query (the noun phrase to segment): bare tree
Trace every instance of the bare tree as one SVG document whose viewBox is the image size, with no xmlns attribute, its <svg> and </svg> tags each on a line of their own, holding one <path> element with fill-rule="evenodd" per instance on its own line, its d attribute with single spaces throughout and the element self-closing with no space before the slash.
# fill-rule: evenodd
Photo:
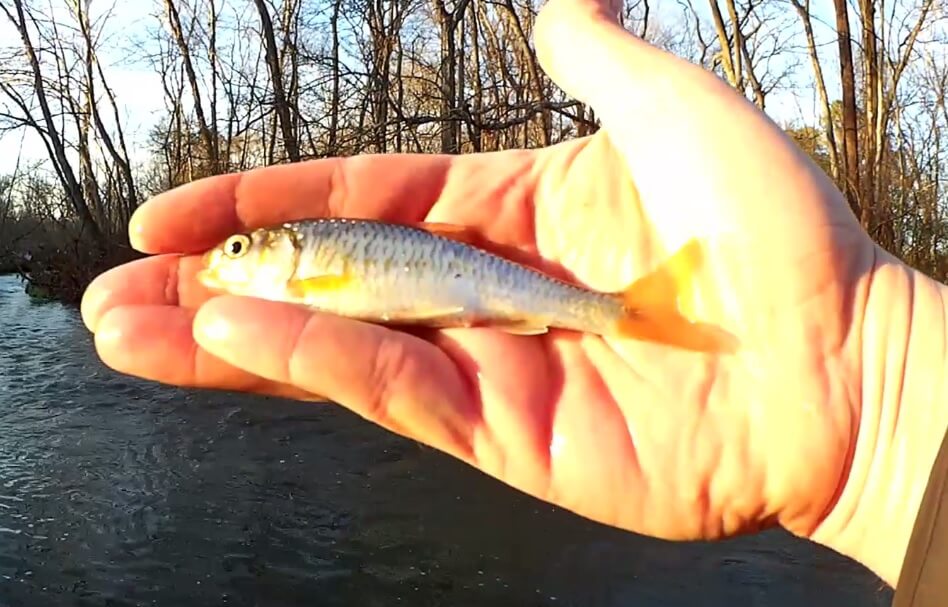
<svg viewBox="0 0 948 607">
<path fill-rule="evenodd" d="M 215 124 L 213 131 L 207 120 L 200 87 L 191 54 L 191 48 L 185 36 L 182 26 L 176 0 L 165 0 L 166 14 L 169 25 L 177 45 L 194 101 L 194 110 L 200 134 L 209 163 L 214 174 L 220 172 L 220 158 Z"/>
<path fill-rule="evenodd" d="M 30 31 L 31 27 L 36 28 L 36 20 L 24 8 L 23 0 L 13 0 L 13 11 L 6 4 L 0 4 L 0 8 L 20 35 L 23 51 L 27 57 L 32 87 L 31 92 L 39 106 L 40 117 L 36 117 L 33 109 L 18 89 L 8 82 L 1 82 L 0 86 L 9 101 L 21 112 L 19 119 L 22 124 L 32 128 L 41 138 L 47 150 L 49 157 L 73 210 L 79 218 L 83 229 L 88 231 L 94 241 L 100 244 L 104 243 L 103 233 L 96 221 L 84 195 L 82 188 L 67 154 L 66 141 L 55 120 L 48 96 L 48 89 L 38 54 Z"/>
</svg>

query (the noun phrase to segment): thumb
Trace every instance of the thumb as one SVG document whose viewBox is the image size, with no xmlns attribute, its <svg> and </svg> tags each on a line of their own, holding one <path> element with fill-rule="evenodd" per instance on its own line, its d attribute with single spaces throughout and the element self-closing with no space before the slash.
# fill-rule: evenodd
<svg viewBox="0 0 948 607">
<path fill-rule="evenodd" d="M 610 131 L 627 131 L 632 123 L 639 139 L 659 134 L 677 141 L 693 141 L 692 123 L 715 124 L 721 119 L 722 131 L 728 131 L 727 125 L 739 124 L 749 119 L 759 123 L 766 121 L 766 117 L 724 81 L 705 69 L 650 44 L 622 27 L 616 17 L 618 2 L 607 0 L 549 0 L 539 13 L 534 30 L 538 59 L 545 72 L 567 93 L 592 106 Z"/>
<path fill-rule="evenodd" d="M 620 26 L 616 16 L 621 1 L 597 0 L 549 0 L 540 11 L 534 27 L 536 52 L 541 66 L 555 82 L 569 94 L 594 107 L 600 114 L 616 118 L 650 108 L 658 90 L 650 90 L 656 83 L 681 87 L 703 70 L 649 44 Z"/>
<path fill-rule="evenodd" d="M 709 71 L 655 47 L 619 26 L 613 4 L 607 0 L 549 0 L 538 16 L 534 31 L 538 59 L 545 72 L 567 93 L 593 107 L 611 141 L 625 159 L 647 215 L 664 240 L 683 242 L 697 225 L 704 232 L 731 235 L 768 228 L 778 229 L 784 220 L 773 209 L 796 207 L 805 187 L 832 188 L 828 180 L 780 128 L 728 84 Z M 781 201 L 781 190 L 795 195 Z M 681 221 L 685 212 L 689 221 Z"/>
</svg>

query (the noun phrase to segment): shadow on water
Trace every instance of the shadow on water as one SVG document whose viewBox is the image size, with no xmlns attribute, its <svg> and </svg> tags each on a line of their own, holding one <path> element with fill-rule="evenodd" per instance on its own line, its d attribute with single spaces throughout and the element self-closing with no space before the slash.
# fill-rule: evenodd
<svg viewBox="0 0 948 607">
<path fill-rule="evenodd" d="M 863 568 L 828 551 L 777 532 L 714 545 L 665 543 L 598 525 L 518 493 L 445 456 L 385 432 L 338 408 L 229 394 L 178 390 L 120 376 L 101 366 L 76 311 L 55 304 L 33 305 L 13 278 L 0 277 L 0 600 L 6 605 L 327 605 L 436 605 L 733 606 L 890 605 L 891 593 Z"/>
</svg>

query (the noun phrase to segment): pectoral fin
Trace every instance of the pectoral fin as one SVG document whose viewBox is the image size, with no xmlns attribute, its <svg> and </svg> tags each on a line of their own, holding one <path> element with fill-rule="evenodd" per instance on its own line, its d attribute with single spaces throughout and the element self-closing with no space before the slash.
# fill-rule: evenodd
<svg viewBox="0 0 948 607">
<path fill-rule="evenodd" d="M 331 274 L 291 280 L 287 285 L 289 290 L 297 297 L 305 297 L 308 295 L 318 294 L 341 289 L 353 283 L 354 277 L 348 274 Z"/>
</svg>

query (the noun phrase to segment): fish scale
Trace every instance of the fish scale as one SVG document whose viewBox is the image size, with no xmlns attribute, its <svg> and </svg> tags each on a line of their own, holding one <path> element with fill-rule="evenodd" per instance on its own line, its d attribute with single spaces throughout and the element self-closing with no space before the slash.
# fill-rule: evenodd
<svg viewBox="0 0 948 607">
<path fill-rule="evenodd" d="M 334 293 L 317 293 L 308 300 L 309 305 L 327 311 L 362 317 L 384 316 L 386 320 L 410 321 L 420 311 L 435 311 L 463 307 L 463 311 L 445 315 L 440 324 L 527 323 L 535 316 L 569 329 L 603 331 L 603 324 L 622 312 L 621 304 L 614 295 L 586 291 L 522 265 L 461 242 L 416 227 L 371 221 L 331 218 L 285 224 L 285 228 L 298 234 L 302 243 L 297 278 L 339 271 L 331 259 L 344 260 L 348 272 L 357 277 L 351 284 Z"/>
</svg>

